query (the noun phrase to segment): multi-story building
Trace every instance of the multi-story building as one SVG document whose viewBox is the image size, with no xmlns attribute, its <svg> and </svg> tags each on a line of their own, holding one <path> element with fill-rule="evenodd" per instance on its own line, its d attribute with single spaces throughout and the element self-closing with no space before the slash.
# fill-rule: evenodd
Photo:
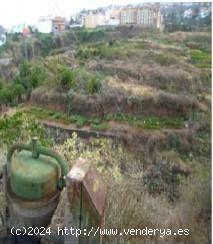
<svg viewBox="0 0 213 244">
<path fill-rule="evenodd" d="M 117 9 L 112 9 L 111 11 L 111 9 L 106 12 L 105 15 L 106 21 L 106 25 L 113 26 L 119 25 L 120 23 L 120 10 L 119 8 Z"/>
<path fill-rule="evenodd" d="M 121 10 L 120 18 L 120 22 L 122 25 L 126 25 L 130 24 L 135 25 L 140 25 L 146 27 L 153 27 L 159 29 L 163 28 L 162 27 L 162 16 L 160 12 L 160 8 L 159 7 L 149 6 L 151 7 L 143 6 L 145 7 L 135 8 L 125 8 Z"/>
<path fill-rule="evenodd" d="M 117 25 L 121 24 L 122 25 L 139 25 L 147 28 L 151 28 L 162 29 L 162 15 L 160 11 L 160 7 L 157 5 L 145 5 L 147 6 L 139 7 L 127 6 L 123 8 L 118 8 L 110 9 L 99 11 L 98 10 L 91 12 L 85 14 L 83 18 L 83 25 L 88 28 L 94 28 L 98 26 Z"/>
<path fill-rule="evenodd" d="M 145 7 L 137 10 L 137 24 L 142 25 L 146 27 L 154 27 L 158 29 L 160 29 L 162 25 L 162 16 L 160 12 L 160 9 L 155 7 Z"/>
<path fill-rule="evenodd" d="M 52 32 L 55 34 L 57 34 L 65 30 L 66 23 L 65 22 L 65 18 L 61 17 L 54 17 L 56 18 L 52 19 Z"/>
<path fill-rule="evenodd" d="M 84 19 L 84 26 L 87 28 L 94 28 L 98 26 L 102 26 L 105 25 L 105 15 L 101 14 L 94 14 L 90 13 L 90 14 L 85 16 Z"/>
<path fill-rule="evenodd" d="M 137 8 L 130 7 L 132 8 L 125 8 L 121 10 L 120 17 L 120 22 L 122 25 L 131 24 L 136 24 L 137 22 Z"/>
</svg>

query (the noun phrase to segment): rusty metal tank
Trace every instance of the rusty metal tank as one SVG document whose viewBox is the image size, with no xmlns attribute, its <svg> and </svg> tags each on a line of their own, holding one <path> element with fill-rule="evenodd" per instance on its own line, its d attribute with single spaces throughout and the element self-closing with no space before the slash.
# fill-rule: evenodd
<svg viewBox="0 0 213 244">
<path fill-rule="evenodd" d="M 59 201 L 60 192 L 65 185 L 65 179 L 67 172 L 67 164 L 59 155 L 52 150 L 41 146 L 37 142 L 37 138 L 33 138 L 31 144 L 15 144 L 9 149 L 7 157 L 6 178 L 6 192 L 8 204 L 9 219 L 8 224 L 10 226 L 23 227 L 44 227 L 48 225 Z"/>
</svg>

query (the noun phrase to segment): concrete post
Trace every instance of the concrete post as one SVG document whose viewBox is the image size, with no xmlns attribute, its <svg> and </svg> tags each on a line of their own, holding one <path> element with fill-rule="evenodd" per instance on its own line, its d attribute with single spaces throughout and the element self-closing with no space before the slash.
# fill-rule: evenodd
<svg viewBox="0 0 213 244">
<path fill-rule="evenodd" d="M 66 183 L 67 187 L 67 192 L 68 206 L 66 210 L 65 217 L 65 224 L 67 228 L 73 227 L 75 230 L 80 229 L 82 233 L 78 236 L 72 235 L 66 236 L 65 243 L 82 244 L 84 243 L 89 244 L 101 244 L 100 228 L 102 228 L 104 223 L 104 211 L 106 196 L 106 187 L 100 175 L 94 167 L 88 162 L 80 158 L 78 161 L 67 175 L 67 179 Z"/>
</svg>

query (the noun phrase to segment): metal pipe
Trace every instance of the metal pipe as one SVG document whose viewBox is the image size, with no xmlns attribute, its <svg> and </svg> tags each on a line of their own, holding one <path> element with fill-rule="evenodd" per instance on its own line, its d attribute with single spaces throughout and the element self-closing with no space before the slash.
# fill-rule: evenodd
<svg viewBox="0 0 213 244">
<path fill-rule="evenodd" d="M 37 145 L 38 137 L 33 137 L 32 140 L 31 144 L 32 146 L 32 157 L 34 158 L 38 158 L 39 156 L 38 150 L 37 149 Z"/>
</svg>

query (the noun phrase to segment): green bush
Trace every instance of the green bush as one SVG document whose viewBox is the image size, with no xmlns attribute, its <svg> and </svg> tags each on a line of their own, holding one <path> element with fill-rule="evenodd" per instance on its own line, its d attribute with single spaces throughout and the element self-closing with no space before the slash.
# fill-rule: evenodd
<svg viewBox="0 0 213 244">
<path fill-rule="evenodd" d="M 198 49 L 205 52 L 210 53 L 211 51 L 211 33 L 196 33 L 196 32 L 189 35 L 187 36 L 185 40 L 185 45 L 189 47 L 191 49 Z"/>
<path fill-rule="evenodd" d="M 59 77 L 60 81 L 60 85 L 63 90 L 67 90 L 74 87 L 75 83 L 75 77 L 73 73 L 70 69 L 66 68 L 63 68 L 61 71 L 60 76 L 59 74 L 60 78 Z"/>
<path fill-rule="evenodd" d="M 67 93 L 68 96 L 69 91 L 71 90 L 75 93 L 87 95 L 88 93 L 91 94 L 95 93 L 99 91 L 101 87 L 101 82 L 104 78 L 104 75 L 100 72 L 95 72 L 95 73 L 81 66 L 81 67 L 71 69 L 67 66 L 63 64 L 58 64 L 58 66 L 55 62 L 51 64 L 51 71 L 48 66 L 48 68 L 50 71 L 51 75 L 49 79 L 46 78 L 44 84 L 48 89 L 51 85 L 51 87 L 58 88 L 63 92 Z"/>
<path fill-rule="evenodd" d="M 11 103 L 12 101 L 12 96 L 13 98 L 12 94 L 13 96 L 11 89 L 6 88 L 2 88 L 0 91 L 0 103 L 4 104 L 8 104 L 7 105 Z"/>
<path fill-rule="evenodd" d="M 12 41 L 16 42 L 20 41 L 19 33 L 14 33 L 14 35 L 13 33 L 11 37 Z"/>
<path fill-rule="evenodd" d="M 23 87 L 27 96 L 27 98 L 29 98 L 32 90 L 34 88 L 41 84 L 46 77 L 46 70 L 42 67 L 38 65 L 33 65 L 29 62 L 25 60 L 23 61 L 22 61 L 19 67 L 19 74 L 15 77 L 14 82 L 15 84 L 19 84 L 20 85 L 16 88 L 23 94 L 23 89 L 20 87 Z"/>
<path fill-rule="evenodd" d="M 102 81 L 104 77 L 103 76 L 100 72 L 93 73 L 84 68 L 80 67 L 80 68 L 73 69 L 73 71 L 72 71 L 75 77 L 76 82 L 75 89 L 76 92 L 86 94 L 91 94 L 97 92 L 95 91 L 99 91 L 101 81 Z M 96 86 L 94 89 L 90 86 Z"/>
<path fill-rule="evenodd" d="M 159 54 L 155 54 L 153 58 L 154 58 L 155 62 L 157 62 L 159 64 L 163 66 L 168 66 L 174 63 L 175 62 L 174 58 L 171 57 L 171 56 L 163 54 L 163 53 Z"/>
<path fill-rule="evenodd" d="M 168 145 L 169 149 L 178 150 L 180 146 L 180 141 L 179 136 L 175 133 L 171 133 L 170 135 L 169 133 L 168 140 Z"/>
<path fill-rule="evenodd" d="M 210 61 L 209 58 L 210 58 L 209 54 L 206 53 L 200 50 L 192 50 L 191 53 L 191 59 L 196 62 L 197 61 Z"/>
<path fill-rule="evenodd" d="M 47 75 L 46 76 L 46 71 L 43 67 L 39 66 L 35 65 L 37 66 L 33 66 L 31 72 L 30 76 L 32 87 L 34 88 L 41 84 L 46 77 Z"/>
<path fill-rule="evenodd" d="M 30 140 L 33 136 L 38 136 L 40 141 L 43 145 L 47 145 L 51 142 L 47 139 L 45 131 L 43 127 L 40 123 L 30 116 L 27 115 L 23 113 L 17 112 L 17 113 L 11 116 L 0 118 L 0 143 L 9 146 L 14 143 L 19 142 L 26 142 Z"/>
<path fill-rule="evenodd" d="M 76 123 L 77 126 L 81 127 L 85 125 L 88 121 L 87 118 L 81 115 L 74 115 L 70 117 L 70 121 L 73 123 Z"/>
<path fill-rule="evenodd" d="M 88 29 L 79 29 L 81 30 L 77 30 L 75 34 L 76 34 L 77 40 L 80 42 L 96 42 L 104 39 L 105 37 L 105 32 L 104 30 L 90 29 L 92 30 Z"/>
<path fill-rule="evenodd" d="M 9 86 L 2 87 L 2 89 L 0 89 L 0 103 L 8 105 L 12 105 L 16 104 L 21 101 L 22 95 L 25 94 L 25 88 L 20 84 L 13 84 Z"/>
<path fill-rule="evenodd" d="M 83 47 L 85 48 L 82 48 L 78 49 L 77 53 L 76 53 L 75 57 L 82 59 L 86 59 L 96 56 L 98 54 L 98 50 L 95 48 Z"/>
<path fill-rule="evenodd" d="M 163 118 L 151 117 L 144 120 L 144 123 L 143 127 L 149 129 L 154 129 L 167 128 L 171 127 L 172 128 L 181 128 L 183 125 L 183 119 L 181 118 L 177 118 L 173 117 L 169 118 Z"/>
<path fill-rule="evenodd" d="M 108 121 L 113 120 L 124 122 L 126 122 L 132 126 L 144 128 L 148 129 L 152 129 L 171 128 L 179 128 L 183 127 L 183 122 L 184 122 L 182 117 L 153 117 L 155 116 L 150 117 L 146 117 L 144 118 L 140 116 L 133 116 L 128 114 L 119 113 L 112 115 L 113 114 L 108 114 L 104 119 Z"/>
<path fill-rule="evenodd" d="M 208 88 L 211 89 L 211 81 L 212 75 L 211 70 L 206 70 L 202 72 L 200 76 L 201 80 L 203 85 Z"/>
<path fill-rule="evenodd" d="M 97 117 L 95 118 L 93 118 L 89 121 L 93 124 L 96 124 L 97 125 L 101 123 L 101 119 Z"/>
<path fill-rule="evenodd" d="M 109 127 L 109 125 L 107 123 L 97 124 L 92 123 L 90 126 L 92 126 L 90 127 L 96 130 L 103 131 L 108 129 Z"/>
<path fill-rule="evenodd" d="M 31 67 L 30 63 L 28 61 L 24 60 L 23 60 L 20 65 L 19 67 L 20 77 L 23 78 L 24 78 L 30 75 L 31 71 L 30 72 Z"/>
<path fill-rule="evenodd" d="M 102 85 L 101 84 L 100 80 L 99 80 L 95 77 L 94 77 L 90 80 L 89 81 L 87 85 L 87 92 L 90 94 L 98 93 L 100 90 Z"/>
<path fill-rule="evenodd" d="M 67 51 L 69 49 L 66 47 L 62 47 L 60 48 L 54 49 L 50 51 L 49 55 L 56 55 L 61 54 Z"/>
<path fill-rule="evenodd" d="M 210 68 L 211 66 L 211 57 L 210 53 L 206 53 L 206 52 L 200 50 L 194 49 L 195 50 L 191 50 L 191 59 L 192 63 L 196 64 L 198 67 L 203 68 Z"/>
<path fill-rule="evenodd" d="M 51 50 L 57 47 L 55 40 L 52 34 L 50 34 L 38 33 L 37 35 L 42 47 L 42 54 L 43 56 L 47 56 L 49 54 Z"/>
<path fill-rule="evenodd" d="M 17 102 L 20 102 L 21 100 L 22 95 L 25 93 L 25 89 L 24 89 L 23 85 L 19 84 L 14 84 L 12 87 L 13 100 L 17 99 Z"/>
<path fill-rule="evenodd" d="M 130 53 L 131 51 L 129 47 L 128 48 L 124 46 L 117 44 L 119 45 L 109 46 L 103 45 L 99 48 L 98 53 L 98 54 L 101 58 L 105 58 L 111 60 L 118 59 L 126 59 Z"/>
<path fill-rule="evenodd" d="M 29 91 L 30 89 L 30 92 L 32 88 L 31 75 L 31 65 L 28 61 L 24 60 L 25 61 L 22 61 L 19 67 L 19 75 L 17 75 L 14 81 L 16 83 L 22 84 L 25 89 Z"/>
<path fill-rule="evenodd" d="M 51 112 L 51 118 L 53 119 L 57 119 L 55 120 L 61 119 L 62 115 L 61 113 L 56 112 L 52 113 L 54 112 Z"/>
<path fill-rule="evenodd" d="M 12 46 L 11 42 L 7 40 L 7 41 L 4 45 L 0 46 L 0 57 L 4 57 L 5 52 L 8 52 L 6 51 L 11 50 Z"/>
<path fill-rule="evenodd" d="M 3 87 L 4 81 L 1 79 L 0 80 L 0 91 Z"/>
<path fill-rule="evenodd" d="M 26 95 L 25 98 L 29 98 L 31 93 L 32 89 L 38 86 L 45 79 L 46 75 L 45 69 L 41 67 L 36 65 L 32 67 L 32 64 L 25 60 L 23 60 L 20 65 L 19 68 L 19 74 L 16 76 L 11 85 L 5 86 L 4 85 L 5 82 L 0 80 L 0 101 L 5 104 L 16 104 L 22 101 L 23 95 Z"/>
</svg>

